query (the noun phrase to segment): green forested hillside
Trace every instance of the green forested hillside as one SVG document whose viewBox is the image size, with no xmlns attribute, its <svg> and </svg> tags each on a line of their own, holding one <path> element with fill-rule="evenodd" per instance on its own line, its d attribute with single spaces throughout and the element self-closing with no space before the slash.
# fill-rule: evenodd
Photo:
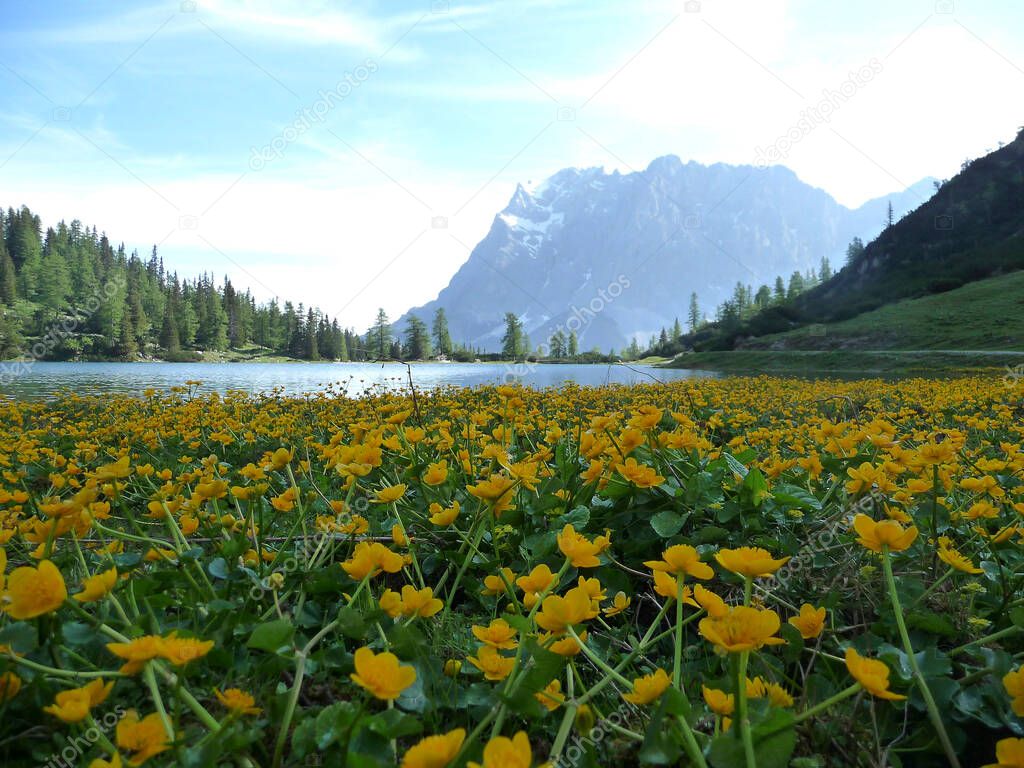
<svg viewBox="0 0 1024 768">
<path fill-rule="evenodd" d="M 40 218 L 27 208 L 0 210 L 0 358 L 29 354 L 39 359 L 133 359 L 146 355 L 172 359 L 189 359 L 198 350 L 216 352 L 257 346 L 265 352 L 305 359 L 359 359 L 364 345 L 357 335 L 314 309 L 287 301 L 258 304 L 250 293 L 238 291 L 226 277 L 218 286 L 212 274 L 189 279 L 167 270 L 155 246 L 145 259 L 76 220 L 42 231 Z"/>
</svg>

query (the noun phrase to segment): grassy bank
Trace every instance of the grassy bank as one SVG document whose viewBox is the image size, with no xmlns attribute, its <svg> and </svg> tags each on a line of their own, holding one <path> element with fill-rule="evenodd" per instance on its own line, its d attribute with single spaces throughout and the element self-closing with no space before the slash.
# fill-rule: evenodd
<svg viewBox="0 0 1024 768">
<path fill-rule="evenodd" d="M 973 372 L 1008 373 L 1007 369 L 1024 364 L 1024 353 L 982 350 L 978 351 L 880 350 L 874 351 L 852 350 L 809 351 L 805 350 L 738 350 L 718 352 L 705 352 L 681 355 L 664 367 L 710 370 L 736 374 L 780 373 L 791 374 L 907 376 L 942 373 L 951 374 Z"/>
</svg>

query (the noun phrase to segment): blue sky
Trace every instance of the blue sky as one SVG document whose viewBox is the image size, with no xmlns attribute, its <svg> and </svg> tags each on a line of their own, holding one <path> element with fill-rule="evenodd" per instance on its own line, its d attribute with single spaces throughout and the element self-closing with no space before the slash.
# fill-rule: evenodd
<svg viewBox="0 0 1024 768">
<path fill-rule="evenodd" d="M 1024 87 L 1024 4 L 1007 0 L 939 0 L 843 3 L 732 0 L 605 2 L 598 0 L 520 0 L 516 2 L 245 2 L 237 0 L 183 2 L 54 2 L 0 5 L 0 205 L 28 204 L 49 222 L 77 217 L 144 251 L 157 242 L 167 263 L 187 274 L 207 269 L 251 288 L 261 298 L 276 294 L 313 304 L 361 328 L 382 305 L 394 316 L 437 295 L 520 182 L 536 182 L 569 164 L 633 171 L 668 153 L 703 162 L 752 163 L 762 150 L 784 148 L 777 160 L 850 206 L 930 176 L 950 177 L 962 162 L 1012 138 L 1024 119 L 1017 95 Z M 845 89 L 828 118 L 807 128 L 806 115 Z M 781 146 L 776 140 L 802 124 L 797 141 Z"/>
</svg>

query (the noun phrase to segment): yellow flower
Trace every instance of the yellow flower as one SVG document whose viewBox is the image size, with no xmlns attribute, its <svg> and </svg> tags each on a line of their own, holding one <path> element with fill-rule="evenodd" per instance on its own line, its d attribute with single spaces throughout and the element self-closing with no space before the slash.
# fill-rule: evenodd
<svg viewBox="0 0 1024 768">
<path fill-rule="evenodd" d="M 586 591 L 578 586 L 569 590 L 564 596 L 550 595 L 544 599 L 541 609 L 535 616 L 535 621 L 542 629 L 558 634 L 565 633 L 568 627 L 579 624 L 588 619 L 593 617 L 591 599 Z"/>
<path fill-rule="evenodd" d="M 179 638 L 172 635 L 163 639 L 160 656 L 176 666 L 182 666 L 207 655 L 214 645 L 213 641 L 202 641 L 196 638 Z"/>
<path fill-rule="evenodd" d="M 430 514 L 429 520 L 432 524 L 441 527 L 450 526 L 457 518 L 460 512 L 460 505 L 458 501 L 453 501 L 450 507 L 444 508 L 436 502 L 431 503 L 429 508 Z"/>
<path fill-rule="evenodd" d="M 530 768 L 533 760 L 532 752 L 526 732 L 520 731 L 510 738 L 499 736 L 490 740 L 485 747 L 483 754 L 483 764 L 469 761 L 468 768 Z"/>
<path fill-rule="evenodd" d="M 803 603 L 800 608 L 800 612 L 798 616 L 791 617 L 787 622 L 798 629 L 803 639 L 811 639 L 816 637 L 823 631 L 826 614 L 826 610 L 824 607 L 816 608 L 808 603 Z"/>
<path fill-rule="evenodd" d="M 729 716 L 733 714 L 735 705 L 733 694 L 727 694 L 723 691 L 702 686 L 702 691 L 703 697 L 708 707 L 716 714 L 722 716 Z"/>
<path fill-rule="evenodd" d="M 1002 678 L 1004 687 L 1009 695 L 1013 699 L 1011 705 L 1014 712 L 1018 717 L 1024 717 L 1024 668 L 1019 668 L 1009 672 Z"/>
<path fill-rule="evenodd" d="M 793 698 L 785 688 L 775 682 L 769 682 L 758 676 L 752 680 L 748 678 L 746 682 L 746 697 L 753 699 L 768 698 L 772 705 L 781 708 L 791 707 L 793 703 Z"/>
<path fill-rule="evenodd" d="M 609 617 L 617 615 L 627 609 L 631 603 L 631 598 L 626 595 L 624 591 L 618 591 L 613 598 L 612 605 L 604 610 L 605 617 Z"/>
<path fill-rule="evenodd" d="M 559 636 L 552 633 L 540 633 L 537 638 L 539 643 L 548 650 L 559 655 L 567 657 L 578 655 L 582 649 L 580 644 L 575 638 L 568 636 L 558 639 L 554 639 Z M 588 635 L 587 630 L 581 630 L 578 634 L 579 640 L 585 643 Z"/>
<path fill-rule="evenodd" d="M 84 580 L 82 591 L 74 595 L 75 599 L 81 602 L 92 602 L 100 600 L 112 591 L 117 581 L 118 575 L 116 568 L 112 568 L 104 572 L 89 577 Z"/>
<path fill-rule="evenodd" d="M 215 689 L 215 695 L 222 705 L 235 715 L 261 715 L 262 709 L 255 706 L 255 699 L 248 693 L 236 688 L 229 688 L 222 692 Z"/>
<path fill-rule="evenodd" d="M 502 512 L 511 507 L 512 499 L 515 488 L 515 481 L 503 474 L 496 473 L 474 485 L 467 486 L 466 490 L 471 495 L 482 500 L 490 506 L 493 514 L 498 517 Z"/>
<path fill-rule="evenodd" d="M 26 566 L 17 568 L 8 576 L 6 588 L 2 595 L 2 606 L 9 616 L 16 620 L 31 619 L 57 610 L 68 597 L 66 587 L 62 574 L 50 560 L 42 560 L 37 568 Z"/>
<path fill-rule="evenodd" d="M 947 543 L 943 544 L 940 539 L 940 545 L 937 550 L 938 557 L 954 569 L 973 575 L 983 573 L 982 569 L 975 566 L 970 558 L 967 557 Z"/>
<path fill-rule="evenodd" d="M 561 690 L 561 684 L 560 680 L 556 678 L 549 683 L 543 690 L 534 694 L 537 701 L 549 711 L 553 711 L 564 704 L 565 697 Z"/>
<path fill-rule="evenodd" d="M 503 619 L 498 618 L 492 621 L 488 627 L 473 625 L 472 632 L 479 641 L 494 648 L 507 649 L 515 648 L 517 630 L 512 627 Z"/>
<path fill-rule="evenodd" d="M 546 564 L 542 564 L 533 568 L 529 574 L 520 577 L 515 580 L 515 584 L 521 588 L 525 594 L 538 594 L 542 593 L 550 587 L 554 586 L 556 576 Z"/>
<path fill-rule="evenodd" d="M 355 672 L 350 675 L 351 679 L 378 699 L 385 700 L 394 700 L 407 688 L 413 684 L 418 676 L 413 666 L 401 666 L 397 657 L 390 652 L 374 653 L 370 648 L 363 646 L 356 651 L 354 657 Z"/>
<path fill-rule="evenodd" d="M 727 570 L 747 578 L 754 578 L 771 576 L 791 558 L 773 559 L 771 555 L 767 550 L 756 547 L 741 547 L 733 549 L 721 549 L 715 556 L 716 561 Z"/>
<path fill-rule="evenodd" d="M 693 590 L 693 596 L 697 604 L 706 611 L 709 616 L 713 618 L 718 618 L 723 616 L 728 612 L 729 608 L 723 599 L 715 593 L 706 589 L 698 583 Z"/>
<path fill-rule="evenodd" d="M 891 520 L 885 520 L 877 522 L 865 514 L 857 514 L 852 524 L 859 537 L 856 541 L 872 552 L 881 553 L 883 546 L 887 546 L 889 551 L 896 552 L 908 549 L 919 534 L 915 525 L 905 530 L 898 522 Z"/>
<path fill-rule="evenodd" d="M 781 624 L 780 618 L 775 611 L 768 609 L 762 610 L 745 606 L 738 606 L 729 609 L 727 613 L 719 617 L 706 617 L 699 622 L 699 633 L 718 647 L 727 652 L 737 652 L 760 649 L 763 645 L 775 645 L 785 643 L 782 639 L 774 636 Z"/>
<path fill-rule="evenodd" d="M 476 657 L 468 657 L 469 662 L 483 672 L 486 680 L 499 681 L 507 677 L 511 671 L 515 663 L 513 658 L 502 656 L 497 649 L 488 645 L 479 647 Z"/>
<path fill-rule="evenodd" d="M 360 581 L 368 576 L 374 576 L 383 571 L 394 573 L 400 571 L 404 564 L 402 556 L 392 551 L 379 542 L 360 541 L 356 546 L 350 559 L 342 563 L 341 567 L 354 579 Z"/>
<path fill-rule="evenodd" d="M 417 591 L 413 586 L 407 584 L 402 587 L 401 596 L 401 614 L 408 617 L 416 616 L 426 618 L 433 616 L 443 608 L 444 602 L 433 596 L 433 591 L 430 586 Z"/>
<path fill-rule="evenodd" d="M 598 537 L 592 542 L 581 534 L 575 531 L 574 526 L 567 523 L 556 538 L 560 550 L 575 568 L 591 568 L 600 566 L 600 562 L 597 556 L 610 546 L 609 536 Z"/>
<path fill-rule="evenodd" d="M 116 730 L 116 741 L 118 747 L 134 753 L 128 760 L 130 765 L 139 766 L 152 757 L 169 749 L 171 745 L 162 720 L 159 713 L 153 713 L 140 720 L 135 710 L 128 710 L 124 716 L 118 723 Z"/>
<path fill-rule="evenodd" d="M 119 753 L 115 753 L 109 761 L 101 758 L 94 758 L 89 764 L 88 768 L 122 768 L 122 761 Z"/>
<path fill-rule="evenodd" d="M 507 591 L 506 582 L 511 585 L 515 582 L 516 578 L 514 574 L 510 568 L 505 567 L 500 570 L 505 579 L 497 575 L 490 575 L 484 578 L 484 588 L 480 593 L 486 596 L 493 596 L 503 594 Z"/>
<path fill-rule="evenodd" d="M 7 702 L 16 696 L 20 690 L 22 682 L 20 678 L 12 672 L 5 672 L 0 677 L 0 703 Z"/>
<path fill-rule="evenodd" d="M 658 668 L 654 673 L 633 679 L 633 691 L 622 695 L 623 699 L 635 705 L 644 705 L 649 704 L 658 699 L 671 683 L 669 676 L 663 669 Z"/>
<path fill-rule="evenodd" d="M 633 458 L 627 458 L 624 463 L 616 464 L 615 469 L 623 478 L 640 488 L 650 488 L 660 486 L 666 479 L 662 476 L 658 475 L 654 469 L 648 466 L 639 463 Z"/>
<path fill-rule="evenodd" d="M 1024 768 L 1024 739 L 1011 737 L 999 740 L 996 745 L 996 755 L 997 763 L 984 766 L 982 768 Z"/>
<path fill-rule="evenodd" d="M 114 684 L 113 681 L 105 684 L 101 678 L 97 678 L 85 686 L 56 693 L 54 704 L 44 707 L 44 711 L 53 715 L 65 723 L 78 723 L 89 715 L 90 709 L 102 703 L 108 696 Z"/>
<path fill-rule="evenodd" d="M 425 737 L 405 752 L 400 768 L 445 768 L 451 764 L 460 751 L 465 738 L 465 729 L 458 728 L 442 735 L 436 735 Z"/>
<path fill-rule="evenodd" d="M 699 554 L 695 548 L 689 545 L 679 544 L 670 547 L 663 552 L 662 561 L 646 561 L 644 564 L 653 571 L 662 571 L 678 575 L 688 575 L 698 579 L 708 579 L 713 577 L 714 573 L 711 567 L 705 563 L 701 562 Z"/>
<path fill-rule="evenodd" d="M 126 643 L 109 643 L 105 646 L 115 655 L 127 661 L 119 670 L 124 674 L 135 674 L 141 670 L 145 663 L 155 658 L 162 657 L 164 638 L 156 635 L 147 635 L 132 640 Z"/>
<path fill-rule="evenodd" d="M 674 576 L 664 571 L 654 571 L 653 576 L 655 587 L 655 593 L 668 599 L 673 600 L 680 596 L 683 603 L 695 607 L 700 607 L 693 599 L 691 590 L 689 586 L 682 585 L 682 578 Z M 681 593 L 679 587 L 682 586 Z"/>
<path fill-rule="evenodd" d="M 462 662 L 455 659 L 449 659 L 444 662 L 443 673 L 448 677 L 457 677 L 462 668 Z"/>
<path fill-rule="evenodd" d="M 292 452 L 287 449 L 282 447 L 274 451 L 270 458 L 270 465 L 273 470 L 281 470 L 288 466 L 292 460 L 293 456 Z"/>
<path fill-rule="evenodd" d="M 437 462 L 429 464 L 428 468 L 421 479 L 428 485 L 434 486 L 439 485 L 447 480 L 448 470 L 446 459 Z"/>
<path fill-rule="evenodd" d="M 884 663 L 878 660 L 863 657 L 852 647 L 848 647 L 845 654 L 845 663 L 850 674 L 860 685 L 872 695 L 878 698 L 897 701 L 908 698 L 888 691 L 890 670 Z"/>
<path fill-rule="evenodd" d="M 388 504 L 396 501 L 405 494 L 407 487 L 405 484 L 399 484 L 397 485 L 385 487 L 377 491 L 372 500 L 378 503 Z"/>
</svg>

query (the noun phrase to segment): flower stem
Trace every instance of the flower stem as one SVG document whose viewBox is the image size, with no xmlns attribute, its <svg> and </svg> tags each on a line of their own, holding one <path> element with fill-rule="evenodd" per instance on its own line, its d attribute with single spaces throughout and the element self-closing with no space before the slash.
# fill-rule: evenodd
<svg viewBox="0 0 1024 768">
<path fill-rule="evenodd" d="M 747 706 L 746 679 L 746 674 L 749 656 L 749 651 L 742 651 L 739 656 L 737 675 L 737 687 L 736 691 L 737 703 L 737 713 L 739 721 L 739 731 L 743 744 L 746 764 L 747 768 L 756 768 L 756 759 L 753 747 L 753 742 Z M 750 584 L 749 578 L 746 584 Z"/>
<path fill-rule="evenodd" d="M 961 768 L 955 751 L 943 724 L 938 708 L 925 679 L 918 665 L 906 627 L 895 583 L 888 546 L 882 545 L 882 562 L 890 600 L 903 646 L 916 683 L 924 701 L 931 721 L 950 765 L 954 768 Z"/>
</svg>

